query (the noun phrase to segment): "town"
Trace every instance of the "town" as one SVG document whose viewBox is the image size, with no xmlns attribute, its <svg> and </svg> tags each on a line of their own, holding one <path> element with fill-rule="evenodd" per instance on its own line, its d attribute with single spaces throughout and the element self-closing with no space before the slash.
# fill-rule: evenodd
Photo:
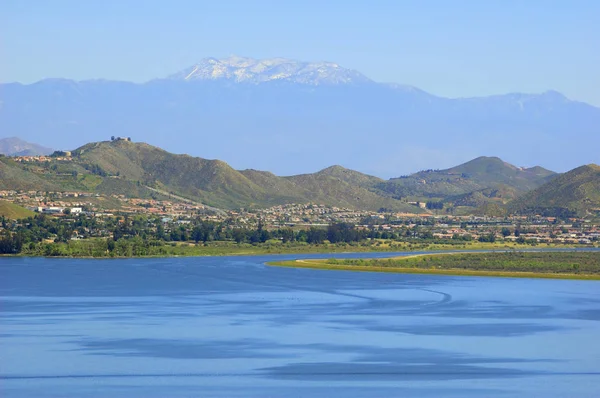
<svg viewBox="0 0 600 398">
<path fill-rule="evenodd" d="M 166 200 L 131 198 L 121 195 L 103 195 L 86 192 L 0 191 L 0 199 L 24 207 L 34 214 L 43 214 L 68 224 L 79 218 L 92 219 L 97 226 L 94 230 L 72 229 L 70 236 L 62 238 L 77 240 L 92 238 L 115 238 L 114 226 L 126 218 L 138 218 L 148 220 L 156 232 L 158 223 L 168 234 L 174 230 L 188 230 L 187 239 L 191 240 L 191 230 L 199 221 L 225 225 L 228 230 L 244 229 L 253 230 L 259 227 L 267 231 L 289 229 L 296 231 L 315 229 L 327 229 L 329 225 L 342 223 L 366 234 L 361 236 L 374 236 L 381 239 L 404 240 L 459 241 L 541 243 L 580 245 L 595 245 L 600 241 L 600 225 L 592 220 L 576 218 L 559 219 L 555 217 L 529 216 L 511 216 L 497 217 L 468 215 L 460 216 L 427 213 L 417 214 L 359 210 L 314 204 L 289 204 L 255 209 L 220 210 L 176 199 Z"/>
</svg>

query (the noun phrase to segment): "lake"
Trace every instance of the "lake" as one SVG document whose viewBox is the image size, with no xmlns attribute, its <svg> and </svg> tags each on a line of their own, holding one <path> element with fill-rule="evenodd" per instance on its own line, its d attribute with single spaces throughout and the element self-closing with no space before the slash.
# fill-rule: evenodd
<svg viewBox="0 0 600 398">
<path fill-rule="evenodd" d="M 279 255 L 275 256 L 100 260 L 78 259 L 0 258 L 0 395 L 4 397 L 348 397 L 524 397 L 600 397 L 600 281 L 465 277 L 351 272 L 267 267 L 263 262 L 281 259 L 331 257 L 327 255 Z M 344 257 L 382 257 L 395 255 L 366 253 Z"/>
</svg>

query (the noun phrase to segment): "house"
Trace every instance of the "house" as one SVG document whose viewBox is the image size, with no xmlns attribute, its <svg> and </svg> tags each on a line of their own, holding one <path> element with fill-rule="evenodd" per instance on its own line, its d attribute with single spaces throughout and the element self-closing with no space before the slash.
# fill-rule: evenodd
<svg viewBox="0 0 600 398">
<path fill-rule="evenodd" d="M 42 207 L 37 210 L 45 214 L 61 214 L 64 212 L 64 208 L 58 207 Z"/>
</svg>

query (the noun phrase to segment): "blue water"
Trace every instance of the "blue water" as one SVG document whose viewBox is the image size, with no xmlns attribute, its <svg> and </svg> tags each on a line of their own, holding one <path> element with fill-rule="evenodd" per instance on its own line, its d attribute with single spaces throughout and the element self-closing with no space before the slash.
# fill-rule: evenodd
<svg viewBox="0 0 600 398">
<path fill-rule="evenodd" d="M 600 282 L 365 273 L 267 267 L 264 261 L 297 256 L 107 260 L 0 258 L 0 397 L 375 397 L 469 397 L 600 397 Z"/>
</svg>

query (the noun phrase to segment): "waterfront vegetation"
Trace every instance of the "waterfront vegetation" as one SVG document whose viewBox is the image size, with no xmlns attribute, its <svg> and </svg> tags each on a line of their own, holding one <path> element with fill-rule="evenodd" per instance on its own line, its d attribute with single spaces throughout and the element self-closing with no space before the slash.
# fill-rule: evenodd
<svg viewBox="0 0 600 398">
<path fill-rule="evenodd" d="M 512 251 L 476 253 L 449 253 L 407 256 L 385 259 L 342 259 L 314 260 L 302 260 L 275 262 L 270 265 L 306 268 L 360 271 L 459 275 L 517 277 L 531 277 L 573 279 L 593 279 L 600 280 L 600 252 L 571 251 L 567 252 L 546 251 L 536 252 Z"/>
<path fill-rule="evenodd" d="M 279 240 L 275 239 L 262 243 L 237 243 L 233 241 L 191 242 L 170 242 L 152 239 L 143 239 L 139 237 L 121 238 L 116 241 L 109 238 L 99 238 L 61 242 L 48 241 L 32 242 L 22 245 L 18 251 L 4 254 L 27 256 L 69 257 L 152 257 L 241 255 L 323 253 L 368 252 L 404 252 L 470 250 L 500 250 L 536 248 L 566 248 L 570 246 L 562 245 L 546 244 L 534 246 L 509 242 L 485 243 L 477 242 L 466 242 L 460 245 L 428 242 L 411 242 L 374 240 L 357 243 L 330 243 L 310 244 L 303 242 L 283 243 Z"/>
</svg>

